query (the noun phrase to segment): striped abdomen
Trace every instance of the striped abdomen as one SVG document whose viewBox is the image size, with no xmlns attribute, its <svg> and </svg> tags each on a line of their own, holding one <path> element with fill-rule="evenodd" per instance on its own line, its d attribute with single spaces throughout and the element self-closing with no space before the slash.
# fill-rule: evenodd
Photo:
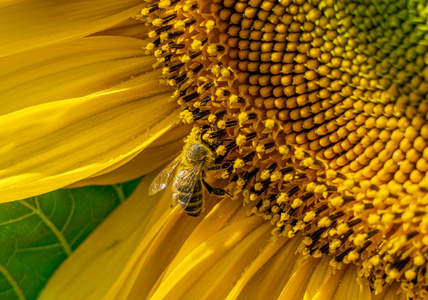
<svg viewBox="0 0 428 300">
<path fill-rule="evenodd" d="M 203 200 L 201 178 L 201 174 L 193 173 L 192 169 L 181 169 L 177 174 L 173 186 L 173 195 L 176 200 L 188 215 L 196 217 L 201 213 L 202 208 L 203 204 Z"/>
</svg>

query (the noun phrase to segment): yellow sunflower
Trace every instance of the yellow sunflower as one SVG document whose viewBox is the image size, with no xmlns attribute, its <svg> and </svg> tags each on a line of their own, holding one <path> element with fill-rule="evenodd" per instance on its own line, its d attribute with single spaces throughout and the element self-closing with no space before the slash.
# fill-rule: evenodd
<svg viewBox="0 0 428 300">
<path fill-rule="evenodd" d="M 40 299 L 175 299 L 359 299 L 428 298 L 426 272 L 428 249 L 428 219 L 427 212 L 428 164 L 428 58 L 427 4 L 420 1 L 259 0 L 77 1 L 70 3 L 20 0 L 0 4 L 1 40 L 0 52 L 2 108 L 0 132 L 2 155 L 0 186 L 3 201 L 11 201 L 65 187 L 120 182 L 147 174 L 131 198 L 118 208 L 60 267 L 40 295 Z M 189 172 L 192 145 L 203 145 L 208 157 L 198 164 L 198 178 L 181 184 L 206 194 L 201 215 L 194 219 L 177 191 L 179 177 L 174 178 L 174 196 L 169 189 L 162 195 L 148 196 L 150 185 L 160 170 L 149 173 L 178 155 L 182 138 L 188 134 L 177 170 Z M 177 199 L 179 203 L 173 210 L 168 206 Z"/>
</svg>

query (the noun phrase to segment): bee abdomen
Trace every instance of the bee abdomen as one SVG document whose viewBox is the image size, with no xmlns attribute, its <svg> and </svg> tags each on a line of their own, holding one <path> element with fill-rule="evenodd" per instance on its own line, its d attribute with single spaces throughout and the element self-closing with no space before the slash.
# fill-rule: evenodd
<svg viewBox="0 0 428 300">
<path fill-rule="evenodd" d="M 202 197 L 202 193 L 200 190 L 197 194 L 195 193 L 192 195 L 190 200 L 187 204 L 180 199 L 180 197 L 178 197 L 178 201 L 179 203 L 183 208 L 186 213 L 191 216 L 197 216 L 201 213 L 203 202 Z"/>
<path fill-rule="evenodd" d="M 174 190 L 174 196 L 180 205 L 188 215 L 196 217 L 201 213 L 203 204 L 202 185 L 199 179 L 193 187 L 188 185 L 182 185 L 177 182 L 175 183 L 173 188 Z"/>
</svg>

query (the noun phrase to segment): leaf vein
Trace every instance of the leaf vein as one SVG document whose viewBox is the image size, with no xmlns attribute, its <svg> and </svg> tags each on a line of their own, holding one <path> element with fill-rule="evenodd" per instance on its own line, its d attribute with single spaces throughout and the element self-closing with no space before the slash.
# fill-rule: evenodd
<svg viewBox="0 0 428 300">
<path fill-rule="evenodd" d="M 22 290 L 19 286 L 18 282 L 13 278 L 6 268 L 2 265 L 0 265 L 0 271 L 9 283 L 15 292 L 19 300 L 25 300 L 26 298 Z"/>
<path fill-rule="evenodd" d="M 113 187 L 113 188 L 116 193 L 120 203 L 122 203 L 126 199 L 123 189 L 123 184 L 115 184 L 111 186 Z"/>
<path fill-rule="evenodd" d="M 57 247 L 61 247 L 63 246 L 59 243 L 53 243 L 55 244 L 43 245 L 45 246 L 28 247 L 21 249 L 19 249 L 15 252 L 29 252 L 34 251 L 47 250 L 51 250 L 53 248 Z"/>
<path fill-rule="evenodd" d="M 59 230 L 53 222 L 40 210 L 39 210 L 26 201 L 22 201 L 18 203 L 20 203 L 31 210 L 40 217 L 43 222 L 47 225 L 60 242 L 63 249 L 67 256 L 69 256 L 72 252 L 71 248 L 64 236 Z"/>
<path fill-rule="evenodd" d="M 13 223 L 18 222 L 35 214 L 33 213 L 35 212 L 30 212 L 32 213 L 29 213 L 20 217 L 9 220 L 10 221 L 1 222 L 0 225 L 1 226 Z"/>
<path fill-rule="evenodd" d="M 64 224 L 61 230 L 61 233 L 63 233 L 69 224 L 74 213 L 75 207 L 75 198 L 71 190 L 68 190 L 69 196 L 70 196 L 71 204 L 72 205 L 70 211 L 70 212 L 65 223 Z"/>
<path fill-rule="evenodd" d="M 75 242 L 78 241 L 79 238 L 84 234 L 86 229 L 88 226 L 88 224 L 87 224 L 83 226 L 70 242 L 71 245 L 74 245 Z"/>
</svg>

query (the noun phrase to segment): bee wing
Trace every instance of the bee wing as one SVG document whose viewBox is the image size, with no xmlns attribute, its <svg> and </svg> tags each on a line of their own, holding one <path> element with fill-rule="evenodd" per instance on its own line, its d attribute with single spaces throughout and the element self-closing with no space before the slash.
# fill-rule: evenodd
<svg viewBox="0 0 428 300">
<path fill-rule="evenodd" d="M 194 191 L 196 185 L 200 179 L 201 174 L 202 170 L 203 164 L 202 162 L 199 163 L 195 164 L 192 168 L 187 174 L 187 176 L 182 177 L 181 176 L 180 181 L 186 182 L 186 186 L 190 189 L 184 194 L 180 194 L 180 196 L 186 195 L 180 199 L 182 202 L 182 207 L 185 211 L 193 195 Z M 174 198 L 178 197 L 178 193 L 174 192 L 176 193 L 173 194 Z"/>
<path fill-rule="evenodd" d="M 166 188 L 172 175 L 177 167 L 180 163 L 182 159 L 182 155 L 180 155 L 172 161 L 167 167 L 160 172 L 152 182 L 149 188 L 149 195 L 152 195 Z"/>
</svg>

